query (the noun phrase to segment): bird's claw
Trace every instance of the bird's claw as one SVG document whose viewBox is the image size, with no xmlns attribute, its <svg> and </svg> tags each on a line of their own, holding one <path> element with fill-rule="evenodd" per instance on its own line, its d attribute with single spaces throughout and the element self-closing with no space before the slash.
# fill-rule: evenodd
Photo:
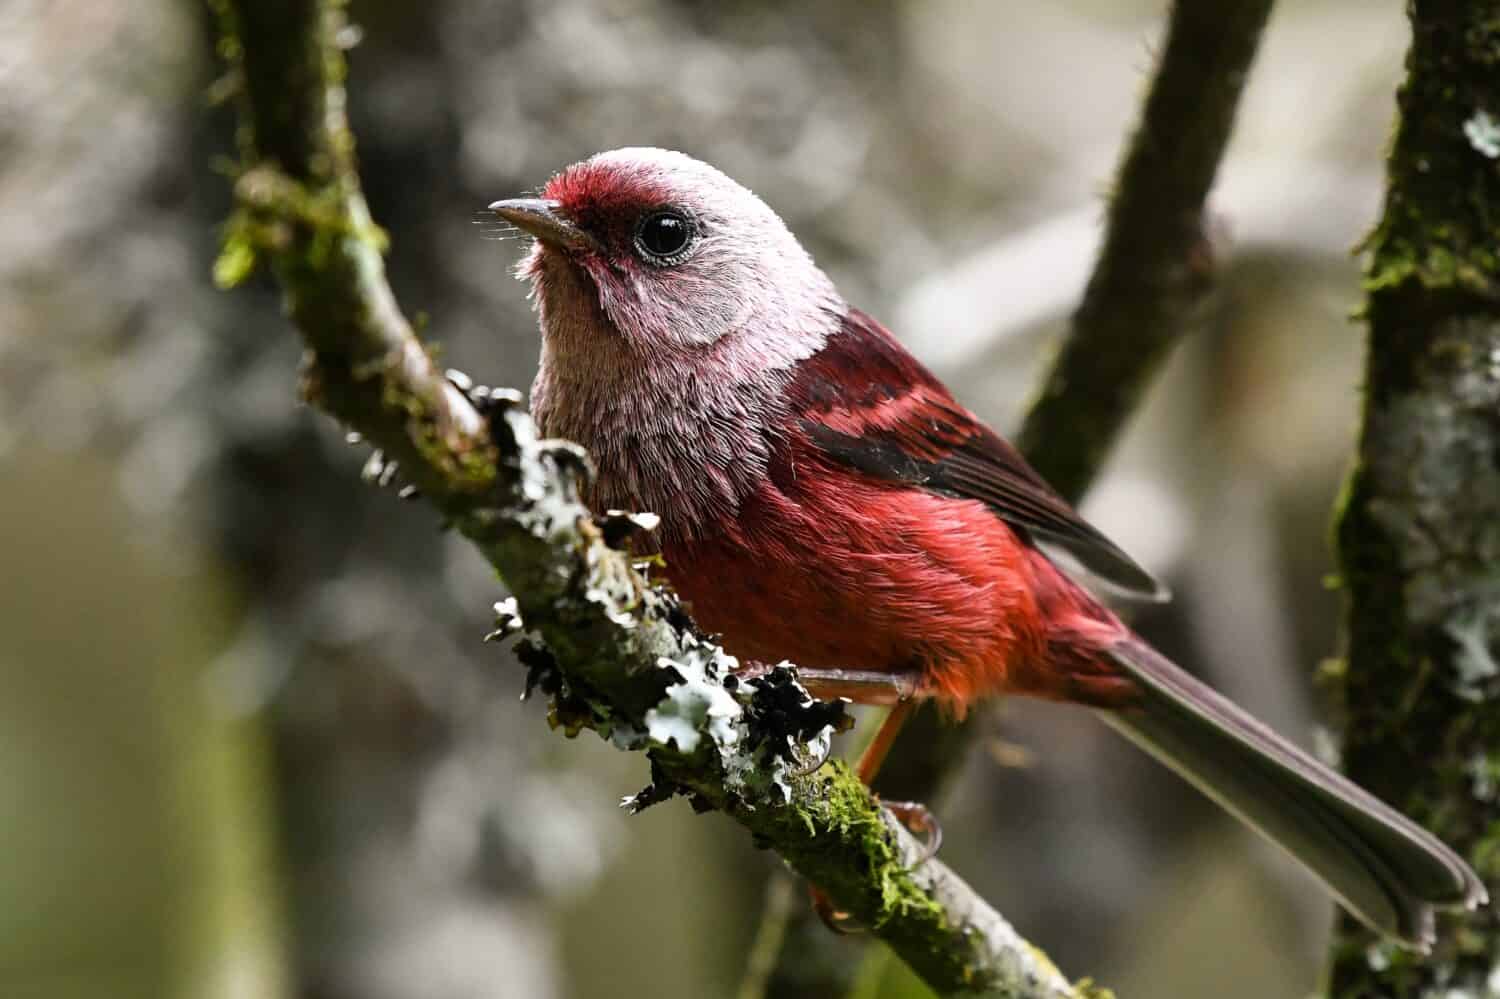
<svg viewBox="0 0 1500 999">
<path fill-rule="evenodd" d="M 882 805 L 891 812 L 904 827 L 922 840 L 922 853 L 913 867 L 918 867 L 933 858 L 941 847 L 943 836 L 941 825 L 931 810 L 921 803 L 906 801 L 896 802 L 882 801 Z"/>
<path fill-rule="evenodd" d="M 806 759 L 801 760 L 802 766 L 795 771 L 795 777 L 805 777 L 819 770 L 832 754 L 832 740 L 824 738 L 819 744 L 816 752 L 807 754 Z M 799 755 L 803 752 L 799 749 Z"/>
</svg>

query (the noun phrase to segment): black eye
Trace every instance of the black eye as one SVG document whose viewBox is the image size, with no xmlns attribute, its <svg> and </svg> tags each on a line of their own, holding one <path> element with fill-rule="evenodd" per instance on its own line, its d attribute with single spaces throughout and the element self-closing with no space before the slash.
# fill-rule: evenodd
<svg viewBox="0 0 1500 999">
<path fill-rule="evenodd" d="M 635 245 L 642 257 L 649 263 L 664 266 L 676 264 L 685 259 L 696 235 L 695 223 L 689 215 L 679 209 L 670 208 L 655 210 L 646 214 L 638 224 L 635 236 Z"/>
</svg>

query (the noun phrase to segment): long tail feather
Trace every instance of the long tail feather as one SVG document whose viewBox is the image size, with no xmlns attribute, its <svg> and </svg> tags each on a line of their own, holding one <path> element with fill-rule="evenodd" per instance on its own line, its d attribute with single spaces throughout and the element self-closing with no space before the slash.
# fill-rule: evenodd
<svg viewBox="0 0 1500 999">
<path fill-rule="evenodd" d="M 1175 770 L 1235 816 L 1283 848 L 1318 876 L 1351 913 L 1373 928 L 1425 951 L 1432 942 L 1434 908 L 1475 907 L 1488 900 L 1484 885 L 1464 861 L 1430 833 L 1274 733 L 1268 727 L 1137 639 L 1131 639 L 1111 649 L 1111 658 L 1139 683 L 1144 695 L 1139 706 L 1120 712 L 1100 711 L 1105 720 L 1131 740 Z"/>
</svg>

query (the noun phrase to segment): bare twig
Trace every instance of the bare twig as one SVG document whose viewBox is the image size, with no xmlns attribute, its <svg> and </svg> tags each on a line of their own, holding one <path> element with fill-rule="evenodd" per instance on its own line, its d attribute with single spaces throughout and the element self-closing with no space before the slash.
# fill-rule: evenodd
<svg viewBox="0 0 1500 999">
<path fill-rule="evenodd" d="M 1079 302 L 1105 237 L 1098 224 L 1098 205 L 1080 204 L 1001 238 L 904 291 L 893 324 L 906 344 L 938 373 L 967 372 L 1009 338 L 1058 322 Z M 1314 157 L 1286 157 L 1278 155 L 1225 163 L 1213 190 L 1214 211 L 1232 221 L 1232 243 L 1235 259 L 1270 254 L 1286 257 L 1343 257 L 1379 202 L 1381 179 L 1375 167 L 1335 165 Z M 996 301 L 1005 303 L 1003 310 L 991 310 Z"/>
<path fill-rule="evenodd" d="M 1043 476 L 1068 498 L 1080 497 L 1154 372 L 1188 326 L 1192 314 L 1212 284 L 1215 248 L 1207 230 L 1206 200 L 1232 129 L 1239 100 L 1272 0 L 1178 0 L 1173 5 L 1165 47 L 1134 134 L 1121 164 L 1110 203 L 1104 244 L 1072 326 L 1018 437 L 1018 444 Z"/>
<path fill-rule="evenodd" d="M 399 462 L 402 474 L 481 550 L 512 588 L 534 670 L 555 694 L 554 713 L 564 724 L 593 727 L 620 745 L 650 753 L 654 794 L 680 792 L 729 815 L 876 933 L 940 994 L 1060 999 L 1098 994 L 1070 983 L 971 889 L 939 862 L 919 863 L 922 848 L 884 811 L 845 766 L 835 764 L 805 777 L 770 750 L 788 738 L 765 719 L 788 711 L 757 712 L 755 686 L 726 680 L 727 656 L 692 631 L 668 595 L 655 591 L 603 537 L 576 496 L 587 459 L 571 444 L 537 440 L 528 414 L 504 404 L 489 424 L 431 363 L 393 299 L 381 263 L 382 236 L 369 219 L 354 167 L 352 138 L 345 120 L 341 42 L 348 34 L 338 0 L 217 0 L 223 49 L 239 84 L 243 168 L 235 187 L 238 204 L 215 274 L 226 286 L 244 278 L 259 260 L 269 264 L 284 291 L 290 315 L 308 346 L 305 394 Z M 808 703 L 800 713 L 815 721 L 828 712 Z"/>
</svg>

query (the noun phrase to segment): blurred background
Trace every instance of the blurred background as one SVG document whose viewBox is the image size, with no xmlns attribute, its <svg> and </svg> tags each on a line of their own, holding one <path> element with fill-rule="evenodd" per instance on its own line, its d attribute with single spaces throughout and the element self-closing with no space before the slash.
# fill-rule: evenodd
<svg viewBox="0 0 1500 999">
<path fill-rule="evenodd" d="M 727 821 L 674 802 L 630 819 L 615 804 L 646 781 L 644 759 L 548 731 L 541 703 L 517 704 L 522 676 L 506 652 L 479 642 L 501 587 L 467 546 L 441 534 L 431 512 L 360 485 L 361 452 L 296 398 L 297 348 L 268 281 L 222 295 L 209 282 L 233 123 L 209 98 L 217 74 L 207 13 L 193 0 L 0 0 L 0 995 L 241 999 L 441 999 L 732 996 L 774 862 Z M 1012 428 L 1093 262 L 1106 184 L 1151 67 L 1163 0 L 832 0 L 820 4 L 633 0 L 354 0 L 351 107 L 371 207 L 392 236 L 391 279 L 451 362 L 490 384 L 528 386 L 537 353 L 534 320 L 511 271 L 523 247 L 485 239 L 474 209 L 537 186 L 566 163 L 620 144 L 674 146 L 719 165 L 776 206 L 852 301 L 883 318 L 981 414 Z M 1325 531 L 1355 430 L 1360 350 L 1355 243 L 1378 213 L 1381 163 L 1406 36 L 1399 3 L 1288 0 L 1272 19 L 1213 203 L 1234 250 L 1212 310 L 1160 379 L 1086 507 L 1087 515 L 1173 585 L 1179 600 L 1140 621 L 1149 635 L 1287 733 L 1320 744 L 1314 668 L 1334 647 L 1338 610 Z M 1330 909 L 1312 883 L 1083 712 L 1018 702 L 1005 707 L 944 808 L 945 857 L 1073 976 L 1092 975 L 1129 998 L 1301 996 L 1313 989 Z M 923 995 L 894 975 L 883 995 Z"/>
</svg>

